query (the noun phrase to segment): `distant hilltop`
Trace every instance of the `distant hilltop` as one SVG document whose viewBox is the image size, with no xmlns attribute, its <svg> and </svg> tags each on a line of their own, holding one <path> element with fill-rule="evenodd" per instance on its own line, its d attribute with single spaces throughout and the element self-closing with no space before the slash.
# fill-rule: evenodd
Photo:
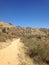
<svg viewBox="0 0 49 65">
<path fill-rule="evenodd" d="M 2 27 L 9 27 L 7 28 L 15 27 L 10 23 L 6 23 L 2 21 L 0 21 L 0 27 L 4 26 Z"/>
<path fill-rule="evenodd" d="M 10 23 L 6 23 L 2 21 L 0 21 L 0 28 L 4 27 L 5 28 L 11 28 L 9 29 L 13 32 L 17 31 L 22 33 L 26 33 L 35 35 L 37 34 L 40 35 L 38 34 L 44 35 L 49 33 L 49 29 L 45 28 L 30 28 L 28 27 L 24 28 L 26 27 L 15 26 Z"/>
<path fill-rule="evenodd" d="M 49 37 L 49 29 L 45 28 L 33 28 L 25 27 L 27 28 L 18 26 L 13 26 L 13 25 L 9 23 L 9 24 L 2 21 L 0 21 L 0 35 L 1 33 L 0 37 L 2 38 L 1 42 L 3 39 L 7 40 L 6 39 L 21 37 L 29 37 L 27 38 L 32 37 L 30 38 L 36 37 L 40 37 L 38 36 L 45 37 Z M 4 37 L 5 37 L 6 38 L 4 38 Z"/>
</svg>

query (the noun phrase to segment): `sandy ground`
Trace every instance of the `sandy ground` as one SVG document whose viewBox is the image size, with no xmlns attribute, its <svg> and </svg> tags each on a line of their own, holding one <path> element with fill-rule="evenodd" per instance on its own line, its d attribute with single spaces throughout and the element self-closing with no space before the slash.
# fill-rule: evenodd
<svg viewBox="0 0 49 65">
<path fill-rule="evenodd" d="M 0 50 L 0 65 L 33 65 L 35 64 L 32 64 L 31 60 L 28 60 L 28 57 L 27 59 L 23 59 L 25 58 L 24 50 L 22 49 L 23 47 L 23 45 L 20 41 L 20 39 L 13 39 L 13 41 L 12 41 L 10 46 L 9 44 L 9 46 L 5 48 Z M 26 62 L 27 61 L 29 62 Z M 27 63 L 28 63 L 29 64 L 27 64 Z"/>
<path fill-rule="evenodd" d="M 18 48 L 19 43 L 19 39 L 15 40 L 14 40 L 11 45 L 1 50 L 0 51 L 0 65 L 17 65 L 18 63 L 18 59 L 16 57 L 17 53 L 19 53 Z M 16 64 L 16 62 L 17 62 L 17 63 Z"/>
</svg>

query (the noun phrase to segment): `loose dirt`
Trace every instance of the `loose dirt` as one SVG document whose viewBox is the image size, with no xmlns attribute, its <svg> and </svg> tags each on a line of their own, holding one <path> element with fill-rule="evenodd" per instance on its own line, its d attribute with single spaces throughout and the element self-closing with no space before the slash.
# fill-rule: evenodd
<svg viewBox="0 0 49 65">
<path fill-rule="evenodd" d="M 20 42 L 20 39 L 13 39 L 13 40 L 10 45 L 3 49 L 0 49 L 0 65 L 35 65 L 31 62 L 33 61 L 28 57 L 26 56 L 24 51 L 25 51 L 23 47 L 24 47 L 23 43 Z"/>
</svg>

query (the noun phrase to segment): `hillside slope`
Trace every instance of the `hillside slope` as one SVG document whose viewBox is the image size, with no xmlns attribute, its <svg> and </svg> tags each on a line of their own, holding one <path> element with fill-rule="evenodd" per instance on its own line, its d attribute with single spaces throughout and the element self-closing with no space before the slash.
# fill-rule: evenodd
<svg viewBox="0 0 49 65">
<path fill-rule="evenodd" d="M 0 55 L 1 57 L 0 58 L 4 58 L 0 61 L 0 63 L 2 63 L 2 65 L 3 65 L 3 63 L 5 63 L 7 65 L 9 64 L 10 65 L 11 62 L 12 62 L 12 64 L 11 65 L 13 65 L 13 63 L 15 64 L 16 62 L 15 61 L 18 61 L 19 60 L 22 64 L 18 64 L 18 65 L 34 65 L 35 64 L 35 65 L 49 65 L 49 29 L 46 28 L 30 28 L 30 27 L 26 27 L 25 29 L 24 27 L 20 27 L 20 26 L 14 26 L 10 24 L 7 24 L 8 23 L 0 22 Z M 6 62 L 4 60 L 7 60 L 7 58 L 11 59 L 11 58 L 14 58 L 15 59 L 9 62 L 7 61 Z M 16 60 L 16 58 L 14 58 L 15 57 L 15 55 L 20 56 L 17 58 L 17 60 Z M 18 52 L 18 55 L 17 54 L 16 52 Z M 19 52 L 20 52 L 20 55 L 19 55 Z M 9 58 L 10 56 L 11 58 Z M 24 60 L 23 62 L 22 60 Z M 2 61 L 4 62 L 2 63 Z M 14 61 L 14 62 L 12 62 L 12 61 Z M 16 51 L 16 50 L 18 50 Z M 7 54 L 7 53 L 9 53 Z M 5 57 L 4 56 L 5 55 Z M 8 57 L 7 56 L 8 55 Z M 3 59 L 5 59 L 3 60 Z M 14 40 L 13 39 L 14 39 Z M 20 40 L 19 39 L 20 39 Z M 13 40 L 13 41 L 12 40 Z M 17 42 L 18 41 L 18 42 Z M 15 53 L 16 53 L 16 54 Z M 10 54 L 10 55 L 9 55 Z M 21 59 L 20 59 L 21 58 Z M 14 61 L 15 60 L 15 61 Z M 19 63 L 19 62 L 18 62 Z"/>
<path fill-rule="evenodd" d="M 0 50 L 0 65 L 34 65 L 30 58 L 25 55 L 25 51 L 24 48 L 23 50 L 24 46 L 20 41 L 20 39 L 13 39 L 13 41 L 12 41 L 10 46 L 9 44 L 9 46 L 5 48 Z"/>
</svg>

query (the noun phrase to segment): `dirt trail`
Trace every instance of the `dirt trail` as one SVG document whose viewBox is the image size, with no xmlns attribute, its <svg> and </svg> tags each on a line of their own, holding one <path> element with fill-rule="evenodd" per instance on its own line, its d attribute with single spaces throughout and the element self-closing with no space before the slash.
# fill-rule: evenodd
<svg viewBox="0 0 49 65">
<path fill-rule="evenodd" d="M 24 57 L 25 58 L 24 50 L 22 49 L 23 47 L 23 45 L 20 41 L 20 39 L 15 39 L 11 42 L 11 46 L 10 44 L 9 46 L 5 48 L 0 50 L 0 65 L 33 65 L 35 64 L 32 64 L 31 60 L 26 59 L 25 61 Z M 27 63 L 26 61 L 28 61 L 28 64 Z"/>
</svg>

